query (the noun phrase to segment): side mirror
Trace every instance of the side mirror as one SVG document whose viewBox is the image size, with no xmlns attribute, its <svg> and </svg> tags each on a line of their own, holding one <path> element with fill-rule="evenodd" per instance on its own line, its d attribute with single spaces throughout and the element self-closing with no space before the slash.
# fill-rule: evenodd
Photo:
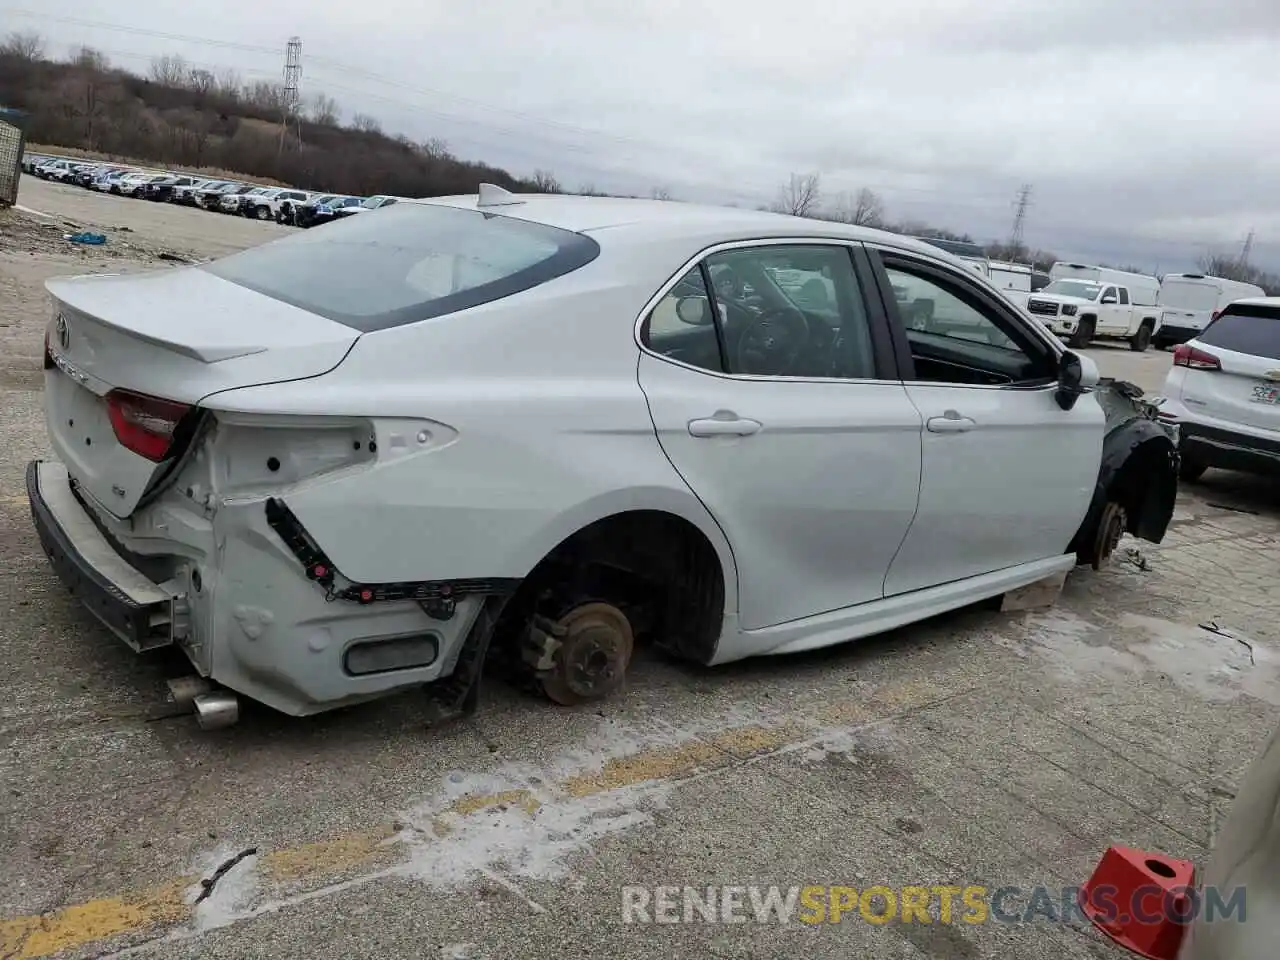
<svg viewBox="0 0 1280 960">
<path fill-rule="evenodd" d="M 1100 373 L 1095 362 L 1091 358 L 1069 351 L 1062 353 L 1059 363 L 1058 378 L 1059 384 L 1055 396 L 1058 405 L 1065 410 L 1071 410 L 1079 397 L 1093 389 L 1100 381 Z"/>
<path fill-rule="evenodd" d="M 1118 302 L 1116 297 L 1112 296 L 1108 296 L 1102 298 L 1100 302 L 1101 305 L 1114 305 Z"/>
<path fill-rule="evenodd" d="M 687 324 L 697 326 L 711 325 L 711 315 L 709 307 L 709 301 L 704 297 L 685 297 L 678 300 L 676 306 L 676 314 L 681 321 Z"/>
</svg>

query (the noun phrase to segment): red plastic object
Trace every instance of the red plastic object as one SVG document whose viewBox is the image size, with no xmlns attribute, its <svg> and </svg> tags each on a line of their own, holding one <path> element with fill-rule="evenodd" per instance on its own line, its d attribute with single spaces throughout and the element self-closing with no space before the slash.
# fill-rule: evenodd
<svg viewBox="0 0 1280 960">
<path fill-rule="evenodd" d="M 1088 883 L 1080 893 L 1080 907 L 1092 923 L 1117 944 L 1149 960 L 1175 960 L 1185 932 L 1199 905 L 1199 898 L 1193 887 L 1196 867 L 1191 862 L 1124 847 L 1112 846 L 1105 852 Z"/>
</svg>

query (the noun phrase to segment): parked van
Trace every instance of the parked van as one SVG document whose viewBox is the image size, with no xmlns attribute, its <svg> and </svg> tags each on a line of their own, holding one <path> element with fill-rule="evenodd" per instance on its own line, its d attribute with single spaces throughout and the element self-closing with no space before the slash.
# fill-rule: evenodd
<svg viewBox="0 0 1280 960">
<path fill-rule="evenodd" d="M 1165 274 L 1159 291 L 1158 304 L 1162 309 L 1161 325 L 1153 341 L 1157 349 L 1184 343 L 1197 335 L 1230 303 L 1237 300 L 1267 296 L 1262 288 L 1251 284 L 1199 274 Z"/>
<path fill-rule="evenodd" d="M 1031 265 L 1018 263 L 991 260 L 989 264 L 988 280 L 1002 291 L 1006 297 L 1019 306 L 1025 307 L 1028 298 L 1033 289 L 1033 269 Z"/>
<path fill-rule="evenodd" d="M 1139 306 L 1156 306 L 1161 283 L 1156 277 L 1099 266 L 1064 262 L 1055 262 L 1050 269 L 1050 280 L 1081 280 L 1104 285 L 1120 285 L 1128 288 L 1132 304 Z"/>
<path fill-rule="evenodd" d="M 983 276 L 989 276 L 989 260 L 984 250 L 980 245 L 970 242 L 950 240 L 938 238 L 914 237 L 912 238 L 946 251 L 965 261 L 978 273 Z"/>
</svg>

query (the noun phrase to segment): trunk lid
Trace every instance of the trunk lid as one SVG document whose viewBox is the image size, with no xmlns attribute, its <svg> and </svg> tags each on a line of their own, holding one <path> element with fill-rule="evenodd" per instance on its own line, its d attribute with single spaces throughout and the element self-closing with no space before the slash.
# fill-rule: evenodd
<svg viewBox="0 0 1280 960">
<path fill-rule="evenodd" d="M 129 517 L 152 482 L 165 473 L 190 439 L 191 415 L 174 434 L 175 443 L 158 463 L 121 444 L 111 421 L 108 394 L 123 390 L 196 408 L 202 400 L 223 390 L 315 377 L 338 366 L 359 336 L 359 331 L 242 287 L 195 267 L 174 270 L 133 276 L 93 276 L 51 280 L 45 285 L 53 298 L 55 318 L 49 330 L 45 393 L 46 420 L 52 446 L 74 480 L 112 515 Z"/>
</svg>

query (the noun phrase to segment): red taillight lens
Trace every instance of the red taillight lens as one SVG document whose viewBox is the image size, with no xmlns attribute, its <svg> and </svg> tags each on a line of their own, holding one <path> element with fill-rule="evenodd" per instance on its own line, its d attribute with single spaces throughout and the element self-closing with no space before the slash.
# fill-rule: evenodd
<svg viewBox="0 0 1280 960">
<path fill-rule="evenodd" d="M 122 390 L 112 390 L 106 397 L 110 421 L 117 440 L 127 449 L 153 462 L 163 461 L 170 450 L 178 424 L 190 409 L 188 405 Z"/>
<path fill-rule="evenodd" d="M 1206 370 L 1221 370 L 1221 362 L 1216 356 L 1184 344 L 1177 347 L 1174 352 L 1173 364 L 1191 369 Z"/>
</svg>

